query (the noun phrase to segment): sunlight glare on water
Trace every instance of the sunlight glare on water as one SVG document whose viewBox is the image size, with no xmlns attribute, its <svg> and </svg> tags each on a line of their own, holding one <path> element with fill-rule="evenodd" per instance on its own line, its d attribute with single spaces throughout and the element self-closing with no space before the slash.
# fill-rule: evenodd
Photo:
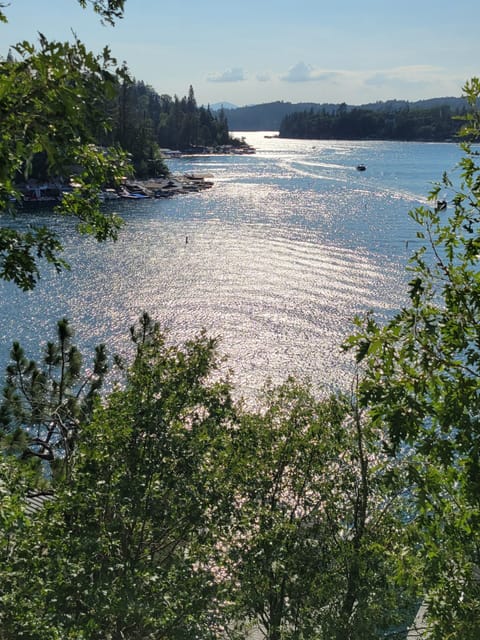
<svg viewBox="0 0 480 640">
<path fill-rule="evenodd" d="M 19 293 L 11 284 L 1 283 L 1 363 L 6 361 L 10 342 L 19 338 L 31 356 L 37 355 L 39 341 L 52 338 L 56 320 L 68 316 L 76 328 L 79 343 L 88 350 L 103 340 L 112 352 L 127 349 L 129 327 L 144 310 L 167 327 L 175 341 L 190 338 L 202 328 L 221 339 L 221 351 L 227 355 L 240 393 L 250 395 L 269 378 L 278 383 L 290 374 L 310 377 L 316 386 L 348 389 L 352 379 L 351 359 L 341 352 L 340 345 L 351 330 L 353 315 L 372 308 L 380 319 L 388 317 L 402 305 L 406 290 L 405 264 L 415 243 L 415 229 L 406 212 L 424 201 L 431 181 L 438 179 L 444 169 L 450 169 L 460 154 L 455 146 L 390 143 L 355 143 L 265 139 L 261 133 L 246 134 L 247 140 L 258 147 L 255 156 L 210 156 L 170 161 L 172 172 L 212 172 L 215 187 L 198 194 L 138 202 L 120 202 L 115 206 L 127 223 L 117 243 L 99 245 L 90 239 L 77 237 L 72 221 L 44 216 L 61 234 L 73 271 L 57 275 L 46 270 L 38 288 L 30 294 Z M 33 221 L 25 214 L 14 223 L 22 226 Z M 368 165 L 364 174 L 354 170 L 359 161 Z"/>
</svg>

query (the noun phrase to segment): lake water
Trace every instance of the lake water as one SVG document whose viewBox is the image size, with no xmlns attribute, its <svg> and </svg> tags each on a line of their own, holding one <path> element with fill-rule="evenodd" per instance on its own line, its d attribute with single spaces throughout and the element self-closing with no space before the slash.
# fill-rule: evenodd
<svg viewBox="0 0 480 640">
<path fill-rule="evenodd" d="M 44 214 L 22 214 L 14 224 L 21 226 L 46 221 L 55 227 L 64 242 L 72 270 L 58 275 L 47 268 L 35 292 L 24 294 L 8 283 L 0 282 L 0 365 L 6 362 L 11 341 L 18 338 L 32 356 L 38 355 L 39 341 L 53 338 L 57 318 L 68 317 L 75 326 L 79 344 L 87 350 L 104 341 L 111 351 L 123 352 L 128 346 L 128 328 L 145 309 L 168 329 L 175 340 L 185 340 L 203 328 L 221 339 L 221 351 L 227 354 L 239 392 L 249 395 L 269 378 L 278 383 L 290 374 L 310 377 L 316 386 L 348 388 L 353 377 L 350 359 L 341 352 L 340 345 L 350 330 L 353 315 L 372 308 L 379 318 L 386 318 L 401 306 L 406 293 L 406 261 L 416 245 L 415 227 L 407 212 L 425 201 L 433 182 L 440 179 L 444 170 L 452 170 L 461 155 L 455 144 L 281 140 L 265 138 L 262 132 L 243 134 L 258 149 L 255 155 L 216 156 L 171 160 L 172 172 L 210 172 L 215 186 L 204 192 L 167 199 L 117 202 L 114 207 L 127 220 L 118 242 L 101 245 L 75 234 L 72 221 Z M 355 170 L 360 162 L 367 166 L 365 173 Z"/>
</svg>

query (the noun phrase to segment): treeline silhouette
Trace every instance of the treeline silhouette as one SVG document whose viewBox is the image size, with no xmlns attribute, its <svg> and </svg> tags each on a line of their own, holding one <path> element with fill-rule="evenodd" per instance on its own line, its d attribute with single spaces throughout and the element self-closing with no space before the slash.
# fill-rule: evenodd
<svg viewBox="0 0 480 640">
<path fill-rule="evenodd" d="M 116 95 L 108 106 L 112 127 L 108 133 L 102 134 L 100 142 L 106 145 L 118 144 L 129 153 L 137 176 L 141 178 L 161 174 L 164 170 L 161 149 L 166 148 L 183 151 L 200 150 L 236 143 L 229 134 L 228 124 L 223 111 L 213 113 L 209 107 L 198 106 L 191 85 L 187 96 L 180 98 L 164 94 L 160 95 L 150 86 L 140 81 L 124 81 L 118 88 Z"/>
<path fill-rule="evenodd" d="M 330 111 L 326 109 L 319 111 L 313 109 L 287 114 L 280 123 L 279 136 L 286 138 L 315 139 L 348 139 L 355 140 L 366 139 L 420 141 L 450 141 L 456 138 L 462 125 L 462 120 L 467 112 L 465 108 L 453 109 L 447 104 L 428 109 L 421 108 L 413 109 L 408 106 L 398 110 L 384 111 L 360 108 L 349 109 L 346 105 L 341 105 L 335 110 Z"/>
</svg>

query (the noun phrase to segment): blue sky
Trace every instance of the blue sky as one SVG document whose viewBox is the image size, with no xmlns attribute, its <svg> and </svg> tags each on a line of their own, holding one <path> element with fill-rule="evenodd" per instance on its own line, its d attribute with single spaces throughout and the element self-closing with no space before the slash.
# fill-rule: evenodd
<svg viewBox="0 0 480 640">
<path fill-rule="evenodd" d="M 230 102 L 238 105 L 255 104 L 273 101 L 345 102 L 355 104 L 395 98 L 413 100 L 451 95 L 460 96 L 466 80 L 480 73 L 480 4 L 479 0 L 340 0 L 223 0 L 126 0 L 125 16 L 114 28 L 102 26 L 92 10 L 82 10 L 74 0 L 12 0 L 5 10 L 10 24 L 0 26 L 0 55 L 6 55 L 9 45 L 24 39 L 35 39 L 38 30 L 50 38 L 64 40 L 70 38 L 72 29 L 93 51 L 100 51 L 106 43 L 120 62 L 126 61 L 133 76 L 151 85 L 160 93 L 183 96 L 192 84 L 199 104 Z"/>
</svg>

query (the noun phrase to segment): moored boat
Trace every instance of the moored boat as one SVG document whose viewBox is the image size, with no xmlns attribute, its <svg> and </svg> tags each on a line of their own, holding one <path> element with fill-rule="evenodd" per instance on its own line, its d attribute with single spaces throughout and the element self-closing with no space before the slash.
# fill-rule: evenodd
<svg viewBox="0 0 480 640">
<path fill-rule="evenodd" d="M 102 191 L 100 195 L 100 199 L 103 201 L 116 200 L 120 198 L 120 196 L 115 189 L 109 188 L 107 188 Z"/>
<path fill-rule="evenodd" d="M 137 192 L 132 192 L 127 189 L 121 189 L 119 193 L 119 197 L 123 199 L 146 199 L 150 197 L 150 196 Z"/>
<path fill-rule="evenodd" d="M 29 208 L 42 208 L 53 207 L 60 203 L 62 195 L 60 189 L 56 186 L 47 184 L 41 185 L 29 186 L 22 191 L 22 206 Z"/>
</svg>

